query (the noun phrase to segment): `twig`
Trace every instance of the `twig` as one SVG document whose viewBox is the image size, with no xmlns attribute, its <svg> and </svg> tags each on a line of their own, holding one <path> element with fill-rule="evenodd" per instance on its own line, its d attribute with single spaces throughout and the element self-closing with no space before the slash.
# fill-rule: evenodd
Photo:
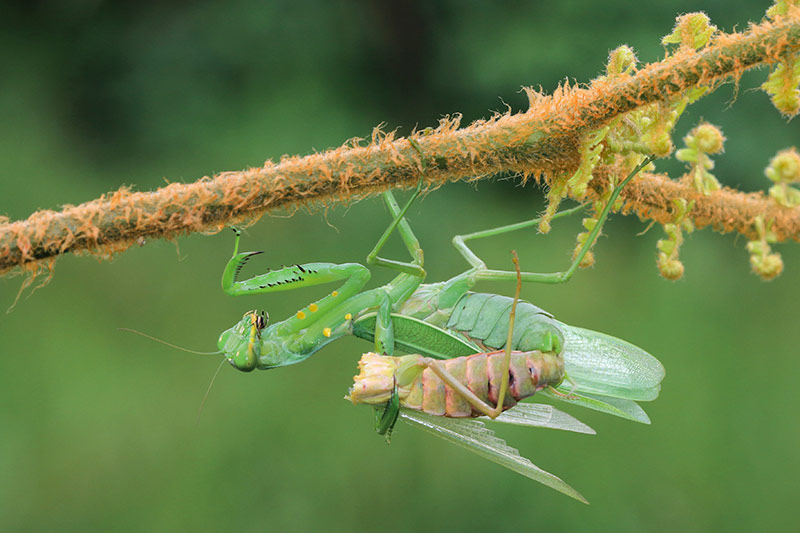
<svg viewBox="0 0 800 533">
<path fill-rule="evenodd" d="M 150 192 L 131 192 L 125 188 L 78 206 L 66 206 L 60 211 L 37 211 L 26 220 L 0 224 L 0 275 L 16 267 L 34 271 L 43 268 L 41 262 L 67 252 L 87 252 L 104 256 L 124 250 L 142 238 L 172 238 L 186 233 L 219 231 L 224 226 L 257 217 L 272 209 L 359 199 L 385 189 L 411 186 L 418 180 L 421 160 L 407 140 L 376 129 L 370 144 L 351 143 L 327 152 L 301 157 L 285 157 L 279 162 L 239 172 L 227 172 L 189 184 L 175 184 Z M 722 35 L 701 51 L 681 50 L 661 62 L 651 64 L 634 74 L 598 79 L 586 88 L 563 86 L 547 97 L 529 89 L 530 109 L 524 113 L 499 115 L 460 129 L 460 116 L 443 120 L 437 130 L 412 134 L 426 157 L 426 178 L 431 186 L 458 179 L 476 179 L 505 171 L 519 172 L 524 178 L 549 179 L 574 171 L 580 163 L 580 148 L 583 135 L 640 106 L 677 97 L 696 86 L 716 86 L 728 79 L 737 79 L 747 69 L 767 63 L 774 63 L 800 49 L 800 21 L 795 14 L 773 22 L 765 21 L 743 33 Z M 767 200 L 728 190 L 697 203 L 698 225 L 751 234 L 746 222 L 750 214 L 773 208 Z M 625 194 L 638 216 L 662 221 L 669 208 L 669 195 L 681 193 L 676 184 L 658 176 L 643 176 Z M 773 226 L 780 238 L 798 238 L 797 210 L 786 211 L 785 224 Z M 722 200 L 722 208 L 711 205 Z"/>
</svg>

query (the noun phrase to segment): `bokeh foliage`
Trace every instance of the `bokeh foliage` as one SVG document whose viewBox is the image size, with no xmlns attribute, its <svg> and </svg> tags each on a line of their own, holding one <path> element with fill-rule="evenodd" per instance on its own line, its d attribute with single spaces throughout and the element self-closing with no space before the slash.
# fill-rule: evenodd
<svg viewBox="0 0 800 533">
<path fill-rule="evenodd" d="M 597 438 L 505 427 L 499 432 L 529 458 L 576 486 L 594 504 L 588 508 L 409 428 L 399 427 L 390 448 L 371 432 L 371 413 L 341 401 L 366 344 L 347 338 L 298 366 L 247 376 L 223 367 L 197 426 L 195 412 L 219 359 L 181 353 L 115 329 L 129 326 L 192 348 L 214 350 L 217 333 L 255 306 L 280 319 L 319 294 L 313 291 L 238 299 L 224 297 L 217 281 L 233 244 L 231 235 L 194 236 L 172 243 L 154 242 L 105 264 L 74 256 L 60 259 L 53 281 L 0 319 L 0 427 L 0 527 L 5 529 L 148 529 L 405 530 L 546 527 L 550 530 L 773 529 L 790 526 L 800 464 L 796 451 L 800 435 L 792 409 L 800 363 L 795 355 L 798 252 L 792 244 L 779 246 L 787 271 L 768 285 L 750 273 L 744 240 L 703 231 L 688 235 L 680 253 L 687 275 L 677 284 L 662 280 L 655 269 L 657 230 L 635 238 L 644 225 L 632 218 L 615 217 L 595 250 L 598 264 L 563 287 L 525 287 L 523 295 L 567 322 L 606 332 L 638 344 L 662 359 L 668 372 L 661 398 L 649 407 L 652 427 L 570 410 L 598 430 Z M 84 201 L 128 182 L 145 191 L 175 181 L 335 146 L 383 121 L 402 132 L 435 124 L 444 113 L 462 112 L 466 122 L 487 115 L 487 109 L 524 109 L 527 97 L 515 91 L 524 84 L 551 90 L 566 76 L 583 82 L 601 73 L 609 50 L 625 41 L 646 61 L 663 57 L 659 39 L 670 31 L 676 14 L 703 9 L 724 31 L 761 17 L 766 6 L 751 2 L 663 2 L 637 11 L 629 2 L 543 3 L 318 3 L 311 7 L 290 2 L 157 3 L 123 6 L 112 2 L 10 2 L 0 9 L 0 111 L 0 211 L 16 220 L 35 210 Z M 724 128 L 727 153 L 716 157 L 715 175 L 723 184 L 751 191 L 769 187 L 762 171 L 776 151 L 800 140 L 798 125 L 783 121 L 762 92 L 746 90 L 763 83 L 765 72 L 744 75 L 739 92 L 724 88 L 690 108 L 679 125 L 676 140 L 704 118 Z M 448 278 L 466 266 L 449 244 L 450 236 L 532 217 L 543 209 L 541 190 L 501 181 L 447 185 L 413 207 L 410 220 L 426 252 L 429 280 Z M 268 265 L 314 261 L 361 261 L 389 220 L 379 200 L 342 208 L 263 219 L 245 235 L 244 247 L 264 250 Z M 510 235 L 475 246 L 494 265 L 509 266 L 509 250 L 516 247 L 526 270 L 555 270 L 566 264 L 581 222 L 577 218 L 556 224 L 549 235 Z M 12 303 L 20 279 L 1 279 L 3 309 Z M 510 294 L 510 286 L 489 283 L 484 289 Z"/>
</svg>

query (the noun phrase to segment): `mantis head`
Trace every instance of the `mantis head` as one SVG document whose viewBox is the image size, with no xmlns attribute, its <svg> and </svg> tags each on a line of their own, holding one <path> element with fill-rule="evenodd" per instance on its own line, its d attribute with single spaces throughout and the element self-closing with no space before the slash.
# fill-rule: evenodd
<svg viewBox="0 0 800 533">
<path fill-rule="evenodd" d="M 261 333 L 268 323 L 269 317 L 265 311 L 253 310 L 244 314 L 241 320 L 232 327 L 221 334 L 218 341 L 218 346 L 231 364 L 237 369 L 248 372 L 256 368 L 262 350 Z"/>
</svg>

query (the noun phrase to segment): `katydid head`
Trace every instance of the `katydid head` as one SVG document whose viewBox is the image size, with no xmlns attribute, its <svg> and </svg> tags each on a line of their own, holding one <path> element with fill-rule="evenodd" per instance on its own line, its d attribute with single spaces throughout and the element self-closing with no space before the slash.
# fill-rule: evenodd
<svg viewBox="0 0 800 533">
<path fill-rule="evenodd" d="M 237 369 L 248 372 L 256 368 L 262 350 L 261 333 L 268 323 L 269 317 L 265 311 L 254 310 L 246 312 L 240 321 L 231 328 L 221 334 L 218 341 L 218 346 L 230 363 Z"/>
</svg>

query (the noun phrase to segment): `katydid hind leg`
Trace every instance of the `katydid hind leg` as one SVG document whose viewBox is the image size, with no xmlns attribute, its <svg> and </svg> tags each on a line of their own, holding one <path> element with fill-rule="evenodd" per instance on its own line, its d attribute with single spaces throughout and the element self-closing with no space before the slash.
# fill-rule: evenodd
<svg viewBox="0 0 800 533">
<path fill-rule="evenodd" d="M 478 397 L 448 371 L 444 362 L 427 358 L 423 360 L 426 366 L 432 370 L 443 382 L 461 395 L 477 411 L 493 419 L 497 417 L 503 412 L 506 396 L 508 392 L 510 377 L 510 367 L 513 336 L 516 310 L 521 290 L 521 282 L 519 262 L 516 252 L 512 250 L 512 258 L 518 278 L 514 297 L 509 316 L 509 325 L 500 372 L 500 381 L 496 405 L 492 406 Z"/>
<path fill-rule="evenodd" d="M 509 373 L 513 335 L 517 305 L 518 305 L 522 281 L 519 260 L 518 256 L 515 250 L 511 250 L 511 254 L 517 277 L 517 281 L 514 298 L 510 309 L 508 334 L 505 342 L 503 362 L 501 368 L 501 382 L 497 401 L 492 418 L 496 418 L 503 410 L 505 399 L 508 389 L 510 377 Z"/>
</svg>

